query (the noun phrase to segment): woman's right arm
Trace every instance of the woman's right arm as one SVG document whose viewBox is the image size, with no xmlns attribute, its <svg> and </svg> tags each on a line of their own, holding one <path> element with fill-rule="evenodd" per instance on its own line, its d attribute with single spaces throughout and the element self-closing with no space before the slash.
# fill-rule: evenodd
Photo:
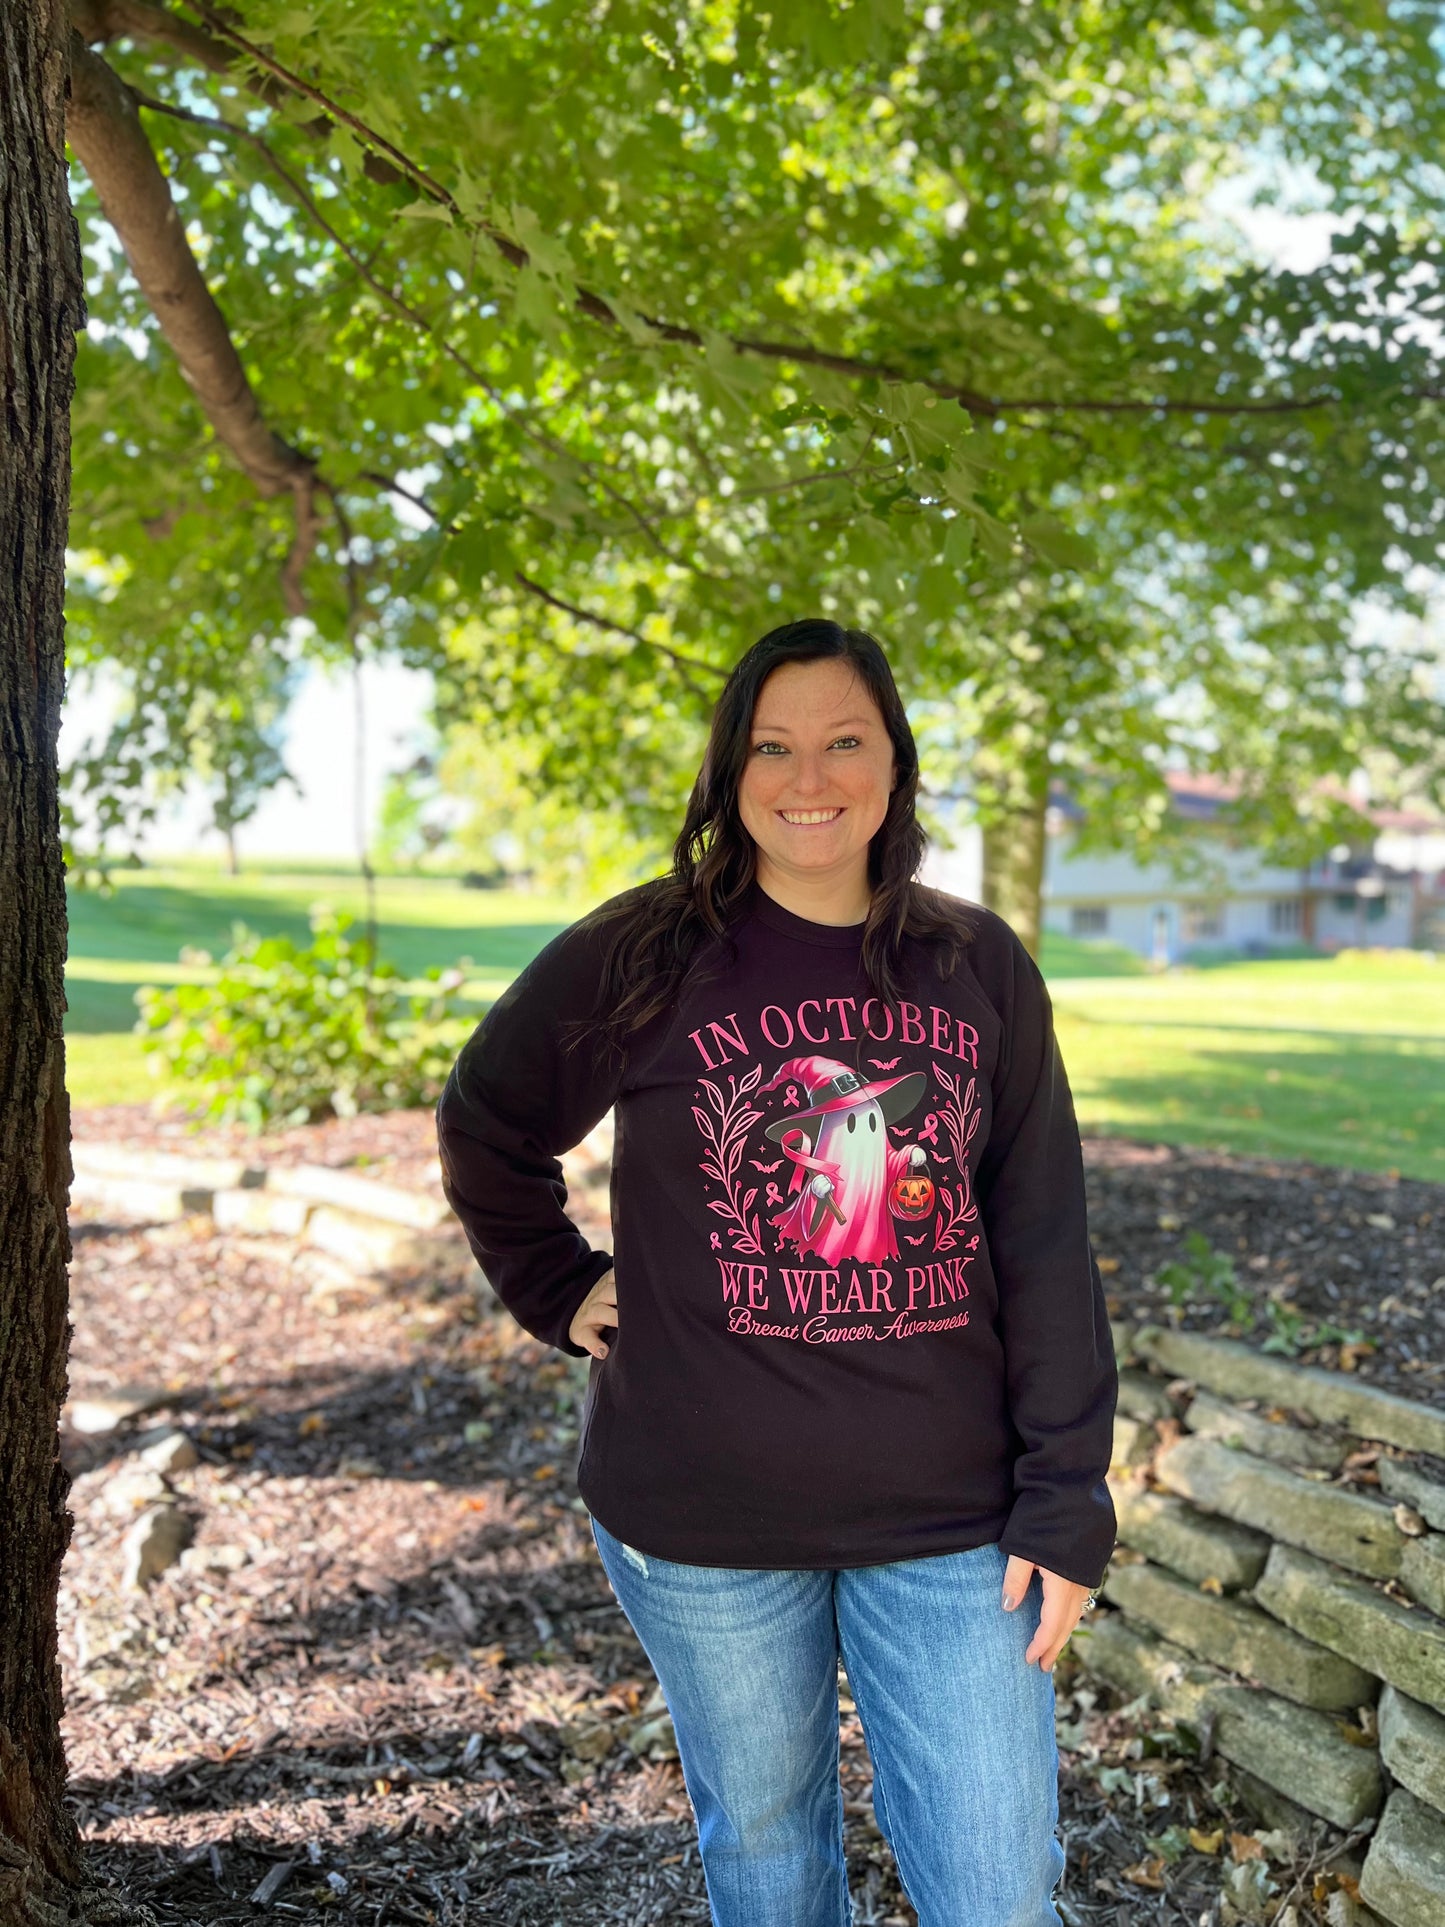
<svg viewBox="0 0 1445 1927">
<path fill-rule="evenodd" d="M 494 1004 L 459 1054 L 436 1109 L 443 1188 L 480 1266 L 502 1303 L 530 1334 L 574 1357 L 592 1350 L 569 1335 L 575 1316 L 613 1264 L 610 1252 L 593 1249 L 566 1213 L 566 1188 L 558 1155 L 579 1143 L 612 1108 L 621 1073 L 616 1055 L 601 1054 L 590 1034 L 578 1040 L 570 1025 L 595 1009 L 602 963 L 602 940 L 595 929 L 577 924 L 549 944 Z"/>
</svg>

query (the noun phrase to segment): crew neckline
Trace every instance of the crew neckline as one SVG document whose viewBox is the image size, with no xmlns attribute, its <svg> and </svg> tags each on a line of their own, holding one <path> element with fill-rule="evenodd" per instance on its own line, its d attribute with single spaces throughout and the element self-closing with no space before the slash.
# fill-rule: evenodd
<svg viewBox="0 0 1445 1927">
<path fill-rule="evenodd" d="M 789 910 L 768 895 L 754 878 L 750 891 L 749 913 L 764 925 L 796 940 L 834 948 L 857 950 L 861 947 L 867 919 L 851 925 L 824 924 L 804 918 Z"/>
</svg>

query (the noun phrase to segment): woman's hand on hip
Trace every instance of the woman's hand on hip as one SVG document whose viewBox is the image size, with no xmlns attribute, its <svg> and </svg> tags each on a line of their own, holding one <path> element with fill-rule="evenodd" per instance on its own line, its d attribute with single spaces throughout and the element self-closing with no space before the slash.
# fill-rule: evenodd
<svg viewBox="0 0 1445 1927">
<path fill-rule="evenodd" d="M 604 1328 L 617 1328 L 618 1320 L 614 1271 L 609 1270 L 594 1285 L 574 1315 L 568 1333 L 570 1340 L 598 1359 L 607 1358 L 610 1348 L 602 1336 Z"/>
<path fill-rule="evenodd" d="M 1026 1663 L 1038 1662 L 1042 1671 L 1049 1672 L 1087 1607 L 1092 1604 L 1094 1595 L 1090 1588 L 1051 1572 L 1016 1555 L 1009 1555 L 1003 1585 L 1003 1610 L 1015 1610 L 1023 1598 L 1035 1569 L 1041 1576 L 1043 1595 L 1039 1625 L 1025 1654 Z"/>
</svg>

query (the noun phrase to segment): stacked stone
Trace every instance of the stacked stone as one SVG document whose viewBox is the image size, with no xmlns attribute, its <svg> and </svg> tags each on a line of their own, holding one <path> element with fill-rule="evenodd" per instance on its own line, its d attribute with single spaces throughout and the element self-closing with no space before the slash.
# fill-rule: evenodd
<svg viewBox="0 0 1445 1927">
<path fill-rule="evenodd" d="M 195 1157 L 78 1141 L 72 1145 L 74 1176 L 69 1197 L 73 1217 L 115 1216 L 165 1223 L 193 1216 L 210 1216 L 218 1232 L 287 1236 L 338 1262 L 338 1275 L 372 1276 L 427 1263 L 458 1246 L 459 1233 L 446 1202 L 436 1194 L 405 1190 L 353 1172 L 315 1165 L 265 1167 L 234 1159 Z"/>
<path fill-rule="evenodd" d="M 1369 1831 L 1359 1888 L 1361 1900 L 1390 1927 L 1445 1927 L 1445 1413 L 1330 1371 L 1298 1365 L 1230 1340 L 1150 1325 L 1114 1327 L 1121 1385 L 1111 1475 L 1120 1544 L 1101 1589 L 1108 1610 L 1078 1630 L 1071 1643 L 1089 1670 L 1203 1729 L 1261 1808 L 1281 1817 L 1318 1815 L 1340 1829 Z M 1370 1446 L 1382 1496 L 1331 1481 Z"/>
</svg>

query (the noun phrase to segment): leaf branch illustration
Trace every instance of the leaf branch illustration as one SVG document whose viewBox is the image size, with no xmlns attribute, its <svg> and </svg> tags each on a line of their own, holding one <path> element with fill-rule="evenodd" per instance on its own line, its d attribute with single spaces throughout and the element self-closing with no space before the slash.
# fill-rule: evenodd
<svg viewBox="0 0 1445 1927">
<path fill-rule="evenodd" d="M 709 1109 L 694 1105 L 692 1110 L 708 1150 L 700 1166 L 704 1173 L 722 1186 L 725 1198 L 708 1201 L 709 1210 L 730 1221 L 729 1234 L 737 1251 L 750 1255 L 762 1255 L 758 1216 L 749 1217 L 759 1189 L 754 1185 L 743 1192 L 738 1176 L 749 1128 L 764 1115 L 748 1101 L 761 1079 L 761 1064 L 741 1080 L 729 1076 L 729 1095 L 725 1098 L 719 1086 L 704 1078 L 700 1081 Z"/>
<path fill-rule="evenodd" d="M 964 1226 L 977 1218 L 978 1208 L 972 1196 L 967 1152 L 982 1119 L 977 1100 L 977 1079 L 971 1077 L 964 1088 L 961 1072 L 956 1077 L 935 1062 L 934 1072 L 948 1097 L 938 1110 L 951 1144 L 959 1178 L 957 1191 L 947 1186 L 939 1186 L 940 1209 L 936 1245 L 939 1250 L 951 1249 L 958 1240 Z"/>
</svg>

